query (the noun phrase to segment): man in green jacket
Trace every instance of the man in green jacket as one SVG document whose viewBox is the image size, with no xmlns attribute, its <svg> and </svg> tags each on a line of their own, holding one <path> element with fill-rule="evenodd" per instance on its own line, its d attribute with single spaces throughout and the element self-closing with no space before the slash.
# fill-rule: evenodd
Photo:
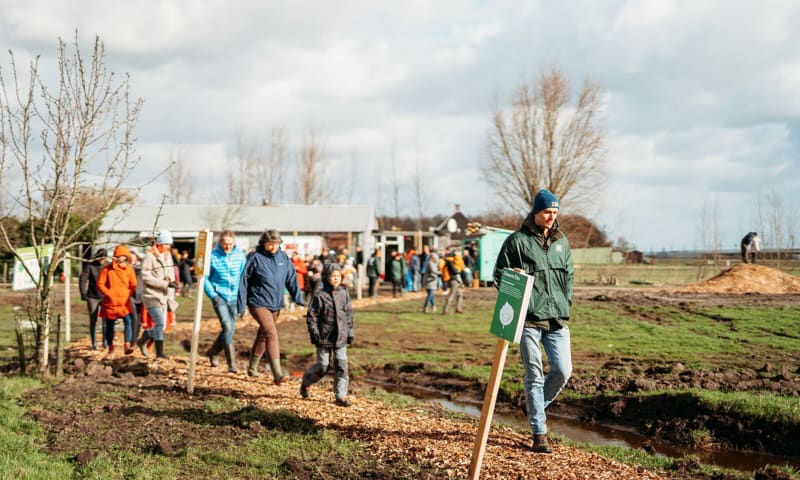
<svg viewBox="0 0 800 480">
<path fill-rule="evenodd" d="M 520 343 L 520 348 L 524 371 L 524 388 L 527 414 L 534 438 L 533 450 L 538 453 L 552 453 L 548 440 L 545 409 L 556 397 L 566 384 L 572 372 L 570 337 L 568 323 L 573 296 L 573 285 L 574 273 L 570 247 L 567 238 L 559 229 L 556 220 L 559 209 L 558 197 L 544 188 L 535 195 L 532 209 L 520 228 L 506 239 L 498 255 L 494 272 L 495 287 L 499 285 L 503 268 L 510 268 L 534 277 L 531 298 Z M 544 348 L 550 368 L 548 375 L 544 375 L 540 343 Z"/>
</svg>

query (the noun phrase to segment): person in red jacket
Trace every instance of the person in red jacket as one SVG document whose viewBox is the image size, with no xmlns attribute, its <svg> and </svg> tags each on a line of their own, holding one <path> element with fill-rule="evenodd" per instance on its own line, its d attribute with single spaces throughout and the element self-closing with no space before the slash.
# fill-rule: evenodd
<svg viewBox="0 0 800 480">
<path fill-rule="evenodd" d="M 297 279 L 298 287 L 301 292 L 306 292 L 306 277 L 308 273 L 308 267 L 306 263 L 300 256 L 297 251 L 293 251 L 291 257 L 291 261 L 295 269 Z M 294 307 L 295 305 L 293 301 L 290 305 L 290 312 Z"/>
<path fill-rule="evenodd" d="M 103 318 L 106 326 L 104 334 L 109 353 L 113 352 L 114 326 L 117 320 L 123 319 L 125 336 L 124 344 L 125 354 L 133 353 L 132 344 L 132 308 L 131 297 L 136 293 L 137 281 L 135 271 L 131 263 L 132 256 L 129 249 L 124 245 L 118 245 L 114 251 L 112 261 L 101 269 L 97 282 L 97 288 L 103 296 L 100 308 L 99 317 Z"/>
</svg>

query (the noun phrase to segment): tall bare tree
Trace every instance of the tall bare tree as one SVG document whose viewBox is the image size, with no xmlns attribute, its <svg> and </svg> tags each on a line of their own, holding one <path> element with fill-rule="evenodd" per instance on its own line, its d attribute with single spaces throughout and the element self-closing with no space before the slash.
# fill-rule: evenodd
<svg viewBox="0 0 800 480">
<path fill-rule="evenodd" d="M 236 138 L 235 147 L 235 155 L 232 166 L 226 169 L 227 191 L 228 203 L 232 205 L 246 205 L 252 203 L 252 194 L 255 181 L 253 174 L 257 167 L 258 161 L 258 147 L 256 143 L 248 139 L 242 133 L 238 133 Z"/>
<path fill-rule="evenodd" d="M 177 147 L 171 147 L 169 153 L 169 168 L 166 174 L 168 189 L 168 196 L 171 202 L 179 204 L 184 203 L 191 203 L 194 191 L 194 178 L 191 170 L 186 160 L 183 150 Z"/>
<path fill-rule="evenodd" d="M 400 218 L 400 212 L 401 208 L 400 203 L 401 183 L 398 175 L 397 166 L 395 145 L 393 143 L 391 153 L 391 169 L 392 183 L 391 187 L 392 195 L 392 199 L 394 210 L 394 214 L 396 218 Z"/>
<path fill-rule="evenodd" d="M 288 153 L 288 137 L 284 127 L 272 127 L 267 145 L 259 154 L 255 165 L 256 169 L 255 184 L 262 204 L 271 205 L 281 201 L 284 193 L 284 185 L 287 169 Z"/>
<path fill-rule="evenodd" d="M 355 150 L 350 153 L 350 163 L 347 174 L 343 178 L 341 183 L 344 199 L 347 204 L 353 204 L 355 199 L 355 195 L 358 188 L 364 186 L 358 184 L 361 178 L 360 171 L 361 159 L 358 151 Z"/>
<path fill-rule="evenodd" d="M 425 215 L 429 196 L 427 190 L 427 171 L 423 168 L 423 164 L 418 147 L 415 143 L 414 151 L 415 155 L 415 167 L 410 179 L 411 187 L 411 192 L 414 198 L 414 204 L 418 221 L 417 229 L 422 229 L 423 222 Z"/>
<path fill-rule="evenodd" d="M 699 231 L 701 243 L 701 249 L 706 252 L 710 253 L 712 259 L 715 265 L 719 263 L 721 259 L 722 242 L 721 235 L 721 229 L 719 221 L 719 203 L 718 199 L 714 198 L 710 200 L 705 200 L 701 212 L 700 222 L 698 231 Z"/>
<path fill-rule="evenodd" d="M 793 248 L 797 218 L 797 212 L 791 205 L 787 205 L 782 196 L 773 189 L 767 194 L 764 202 L 759 201 L 759 223 L 765 227 L 763 249 L 769 248 L 774 251 L 774 255 L 777 262 L 777 268 L 781 268 L 783 260 L 787 257 L 787 249 Z"/>
<path fill-rule="evenodd" d="M 310 205 L 324 203 L 332 200 L 335 193 L 335 184 L 334 179 L 328 177 L 328 167 L 324 141 L 313 127 L 309 127 L 305 135 L 299 152 L 295 194 L 297 200 L 304 205 Z"/>
<path fill-rule="evenodd" d="M 605 180 L 604 166 L 606 133 L 600 118 L 601 108 L 601 89 L 588 78 L 572 103 L 570 83 L 565 75 L 555 66 L 540 75 L 537 82 L 528 83 L 523 81 L 513 92 L 508 107 L 497 105 L 493 108 L 492 123 L 488 135 L 488 160 L 483 166 L 484 178 L 497 194 L 512 201 L 519 210 L 528 210 L 539 188 L 547 188 L 558 196 L 564 204 L 578 210 L 592 203 Z"/>
<path fill-rule="evenodd" d="M 75 251 L 83 234 L 104 216 L 124 194 L 123 184 L 139 162 L 134 151 L 134 129 L 138 121 L 142 100 L 130 98 L 129 77 L 118 78 L 106 67 L 104 43 L 96 36 L 89 59 L 81 54 L 77 31 L 71 46 L 59 38 L 57 68 L 53 86 L 44 79 L 51 77 L 40 71 L 38 56 L 31 61 L 22 81 L 13 52 L 10 52 L 10 70 L 0 70 L 0 170 L 15 176 L 19 181 L 9 194 L 15 210 L 12 214 L 21 216 L 27 226 L 25 234 L 14 243 L 4 225 L 0 221 L 0 242 L 13 251 L 35 283 L 35 295 L 31 302 L 30 315 L 36 326 L 36 356 L 39 373 L 47 373 L 49 357 L 48 341 L 53 313 L 52 280 L 63 259 Z M 88 188 L 99 201 L 92 213 L 79 224 L 72 221 Z M 14 249 L 30 246 L 37 247 L 36 259 L 40 273 L 34 276 Z M 41 254 L 47 245 L 52 245 L 52 256 L 48 258 Z M 9 178 L 4 178 L 3 188 L 9 188 Z"/>
</svg>

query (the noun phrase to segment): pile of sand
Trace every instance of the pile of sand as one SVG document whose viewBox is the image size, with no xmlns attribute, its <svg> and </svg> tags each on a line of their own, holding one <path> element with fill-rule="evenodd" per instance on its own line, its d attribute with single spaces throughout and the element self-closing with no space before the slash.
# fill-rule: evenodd
<svg viewBox="0 0 800 480">
<path fill-rule="evenodd" d="M 687 286 L 679 289 L 680 292 L 697 293 L 719 293 L 740 294 L 749 293 L 772 294 L 800 294 L 800 278 L 785 273 L 779 270 L 760 265 L 746 264 L 738 264 L 708 280 Z"/>
</svg>

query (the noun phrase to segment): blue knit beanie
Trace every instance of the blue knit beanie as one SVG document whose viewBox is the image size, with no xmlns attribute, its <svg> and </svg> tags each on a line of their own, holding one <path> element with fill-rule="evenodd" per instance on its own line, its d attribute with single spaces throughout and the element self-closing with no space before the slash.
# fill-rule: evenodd
<svg viewBox="0 0 800 480">
<path fill-rule="evenodd" d="M 534 199 L 532 209 L 532 213 L 536 214 L 544 209 L 553 208 L 559 209 L 559 205 L 558 198 L 552 193 L 546 189 L 541 189 L 536 195 Z"/>
</svg>

